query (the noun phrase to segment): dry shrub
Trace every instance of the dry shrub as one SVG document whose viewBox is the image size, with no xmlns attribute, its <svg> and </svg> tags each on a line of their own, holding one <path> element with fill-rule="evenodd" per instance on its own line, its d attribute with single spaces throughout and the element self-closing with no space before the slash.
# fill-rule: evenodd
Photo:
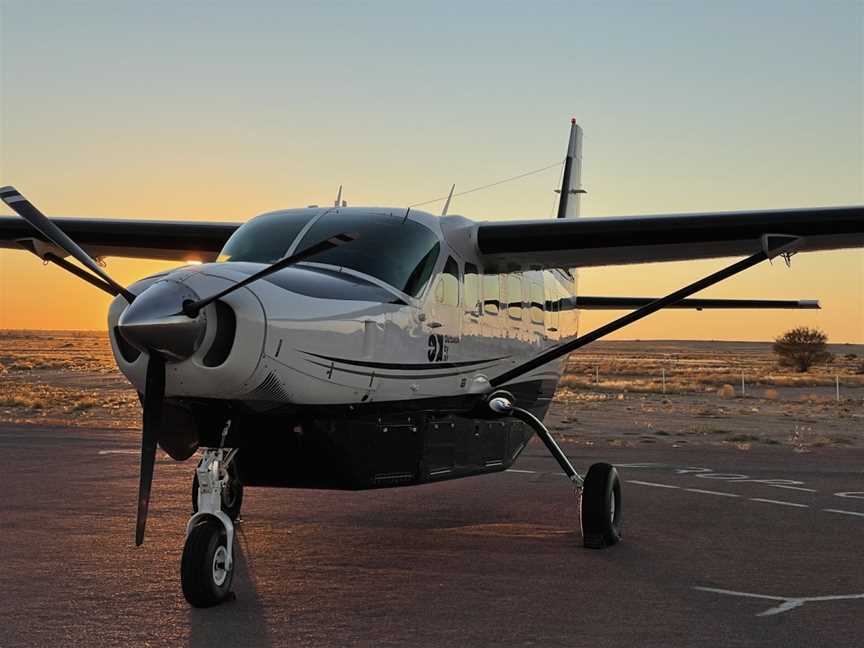
<svg viewBox="0 0 864 648">
<path fill-rule="evenodd" d="M 717 391 L 717 395 L 721 398 L 726 399 L 730 399 L 735 397 L 735 390 L 733 386 L 729 384 L 723 384 Z"/>
<path fill-rule="evenodd" d="M 764 390 L 763 397 L 769 400 L 778 400 L 779 395 L 776 389 L 768 389 Z"/>
</svg>

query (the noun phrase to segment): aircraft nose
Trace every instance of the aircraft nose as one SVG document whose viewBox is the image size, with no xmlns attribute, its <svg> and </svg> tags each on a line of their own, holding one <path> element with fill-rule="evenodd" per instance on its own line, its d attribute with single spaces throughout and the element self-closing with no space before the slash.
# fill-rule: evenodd
<svg viewBox="0 0 864 648">
<path fill-rule="evenodd" d="M 119 333 L 132 345 L 141 351 L 148 352 L 155 351 L 173 360 L 183 360 L 192 355 L 200 345 L 206 329 L 206 318 L 204 312 L 200 312 L 195 318 L 191 318 L 183 312 L 183 303 L 188 300 L 195 301 L 199 299 L 198 295 L 185 285 L 174 281 L 166 280 L 152 285 L 134 299 L 121 315 L 118 322 Z"/>
</svg>

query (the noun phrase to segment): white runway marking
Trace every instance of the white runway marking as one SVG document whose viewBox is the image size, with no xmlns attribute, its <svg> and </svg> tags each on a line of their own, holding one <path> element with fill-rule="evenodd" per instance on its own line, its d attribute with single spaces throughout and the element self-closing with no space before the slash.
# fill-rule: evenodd
<svg viewBox="0 0 864 648">
<path fill-rule="evenodd" d="M 835 493 L 835 496 L 846 498 L 860 499 L 864 499 L 864 492 L 856 492 L 841 492 Z"/>
<path fill-rule="evenodd" d="M 673 485 L 656 483 L 636 480 L 628 480 L 627 484 L 628 483 L 647 486 L 663 488 L 674 489 L 679 489 L 680 487 Z"/>
<path fill-rule="evenodd" d="M 768 595 L 697 586 L 692 589 L 708 592 L 733 596 L 762 599 L 776 601 L 780 601 L 781 603 L 758 614 L 755 616 L 770 616 L 791 610 L 811 602 L 820 602 L 841 600 L 864 599 L 864 593 L 858 594 L 809 597 L 789 597 Z"/>
<path fill-rule="evenodd" d="M 679 490 L 692 493 L 731 498 L 743 498 L 740 494 L 722 491 L 686 487 L 670 484 L 638 480 L 626 480 L 626 483 L 656 488 Z M 763 485 L 809 492 L 819 492 L 814 489 L 803 487 L 794 486 L 790 484 L 770 483 L 773 480 L 738 479 L 738 475 L 726 474 L 721 474 L 721 479 L 725 479 L 729 483 L 759 483 Z M 771 504 L 793 508 L 809 509 L 812 505 L 789 501 L 755 497 L 745 498 L 752 502 Z M 864 512 L 827 508 L 821 510 L 825 512 L 840 514 L 864 518 Z M 699 471 L 695 476 L 701 476 L 711 469 L 703 468 L 688 468 L 675 470 L 680 474 L 692 474 Z M 563 473 L 544 473 L 540 471 L 517 469 L 507 469 L 507 472 L 523 474 L 557 474 L 564 477 Z M 618 464 L 618 466 L 631 468 L 648 467 L 651 464 Z M 847 493 L 838 493 L 834 495 L 860 496 L 864 493 L 851 492 Z M 103 451 L 110 452 L 138 454 L 138 451 Z"/>
<path fill-rule="evenodd" d="M 773 504 L 785 506 L 795 507 L 802 508 L 809 508 L 809 505 L 805 504 L 797 503 L 786 501 L 777 500 L 761 498 L 750 498 L 749 497 L 750 501 Z"/>
<path fill-rule="evenodd" d="M 822 511 L 840 514 L 864 517 L 864 512 L 859 512 L 827 508 Z"/>
<path fill-rule="evenodd" d="M 819 492 L 815 489 L 797 486 L 773 483 L 764 484 L 772 487 L 807 492 L 816 493 Z"/>
<path fill-rule="evenodd" d="M 98 451 L 99 455 L 124 454 L 137 455 L 141 454 L 139 450 L 102 450 Z"/>
<path fill-rule="evenodd" d="M 683 490 L 690 492 L 704 494 L 720 496 L 736 498 L 740 497 L 740 495 L 732 493 L 726 492 L 717 491 L 701 489 L 691 488 L 684 488 Z"/>
</svg>

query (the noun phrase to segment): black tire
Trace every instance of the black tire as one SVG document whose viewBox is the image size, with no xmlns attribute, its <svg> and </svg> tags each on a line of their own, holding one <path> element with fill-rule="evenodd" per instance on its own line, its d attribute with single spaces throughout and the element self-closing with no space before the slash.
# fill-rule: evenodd
<svg viewBox="0 0 864 648">
<path fill-rule="evenodd" d="M 621 524 L 622 507 L 621 484 L 616 470 L 612 465 L 605 463 L 596 463 L 590 467 L 583 485 L 581 513 L 584 547 L 600 549 L 617 544 L 622 539 Z"/>
<path fill-rule="evenodd" d="M 237 474 L 233 461 L 228 468 L 228 473 L 229 479 L 227 484 L 222 493 L 221 510 L 235 523 L 240 515 L 243 498 L 243 486 Z M 193 479 L 192 488 L 192 505 L 193 513 L 198 513 L 198 498 L 199 482 L 196 469 Z"/>
<path fill-rule="evenodd" d="M 224 527 L 218 519 L 209 516 L 199 521 L 192 529 L 186 540 L 181 561 L 181 582 L 185 598 L 193 607 L 204 608 L 211 607 L 224 601 L 231 596 L 231 586 L 233 578 L 233 568 L 227 571 L 224 560 L 227 555 L 227 541 Z M 223 569 L 219 570 L 220 561 Z"/>
</svg>

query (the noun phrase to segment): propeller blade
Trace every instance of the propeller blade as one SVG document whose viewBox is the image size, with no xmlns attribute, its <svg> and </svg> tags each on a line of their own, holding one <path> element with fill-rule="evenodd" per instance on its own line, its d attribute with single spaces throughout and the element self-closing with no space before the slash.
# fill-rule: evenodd
<svg viewBox="0 0 864 648">
<path fill-rule="evenodd" d="M 150 497 L 150 493 L 154 470 L 158 433 L 161 426 L 163 401 L 165 389 L 165 359 L 156 352 L 151 351 L 147 368 L 143 408 L 143 422 L 139 482 L 138 505 L 136 527 L 136 546 L 140 546 L 143 542 Z"/>
<path fill-rule="evenodd" d="M 125 288 L 116 282 L 98 266 L 96 262 L 55 224 L 46 217 L 31 203 L 12 186 L 0 187 L 0 197 L 6 205 L 29 223 L 35 229 L 48 239 L 52 243 L 62 249 L 84 265 L 131 303 L 135 296 Z"/>
<path fill-rule="evenodd" d="M 183 313 L 192 318 L 196 317 L 202 308 L 234 291 L 250 284 L 273 273 L 302 261 L 323 251 L 352 242 L 357 238 L 357 234 L 341 233 L 319 242 L 299 252 L 278 261 L 258 272 L 214 295 L 194 302 L 186 302 L 183 307 Z"/>
</svg>

